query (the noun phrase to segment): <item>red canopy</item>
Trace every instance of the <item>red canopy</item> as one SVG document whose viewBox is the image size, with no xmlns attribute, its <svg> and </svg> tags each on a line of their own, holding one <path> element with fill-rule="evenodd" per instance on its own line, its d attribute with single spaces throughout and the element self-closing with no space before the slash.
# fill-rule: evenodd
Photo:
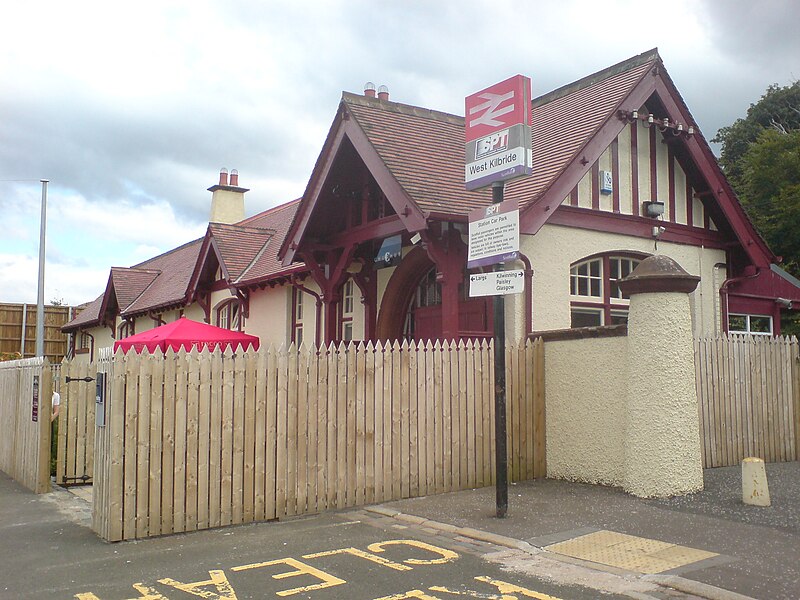
<svg viewBox="0 0 800 600">
<path fill-rule="evenodd" d="M 181 317 L 175 321 L 144 332 L 114 342 L 114 353 L 121 347 L 126 354 L 132 347 L 137 353 L 146 348 L 152 354 L 158 347 L 165 353 L 168 347 L 176 351 L 183 347 L 188 351 L 194 348 L 201 350 L 206 347 L 212 350 L 229 346 L 259 349 L 259 338 L 255 336 L 236 331 L 232 331 Z"/>
</svg>

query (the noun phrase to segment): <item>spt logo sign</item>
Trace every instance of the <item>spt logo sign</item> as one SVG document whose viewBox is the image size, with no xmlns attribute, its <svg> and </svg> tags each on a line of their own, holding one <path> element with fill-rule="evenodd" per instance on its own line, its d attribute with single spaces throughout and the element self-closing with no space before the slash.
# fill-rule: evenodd
<svg viewBox="0 0 800 600">
<path fill-rule="evenodd" d="M 504 150 L 508 147 L 509 133 L 508 129 L 504 130 L 479 139 L 476 142 L 476 158 L 481 158 Z"/>
</svg>

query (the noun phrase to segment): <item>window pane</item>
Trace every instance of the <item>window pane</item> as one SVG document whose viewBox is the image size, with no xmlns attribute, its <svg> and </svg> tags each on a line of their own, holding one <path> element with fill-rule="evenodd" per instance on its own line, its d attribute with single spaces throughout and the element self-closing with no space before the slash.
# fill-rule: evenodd
<svg viewBox="0 0 800 600">
<path fill-rule="evenodd" d="M 580 265 L 578 265 L 577 270 L 578 275 L 587 276 L 588 276 L 588 263 L 584 263 Z"/>
<path fill-rule="evenodd" d="M 595 260 L 590 262 L 591 274 L 594 277 L 600 277 L 600 260 Z"/>
<path fill-rule="evenodd" d="M 580 279 L 578 282 L 578 295 L 585 296 L 589 295 L 588 292 L 588 280 L 586 279 Z"/>
<path fill-rule="evenodd" d="M 742 315 L 729 315 L 729 322 L 728 327 L 729 331 L 743 332 L 747 332 L 747 326 L 746 317 Z"/>
<path fill-rule="evenodd" d="M 611 311 L 611 325 L 627 324 L 628 320 L 628 313 L 625 311 Z"/>
<path fill-rule="evenodd" d="M 620 260 L 612 258 L 610 261 L 610 279 L 619 279 L 619 272 Z M 624 269 L 624 263 L 623 266 Z"/>
<path fill-rule="evenodd" d="M 592 279 L 591 282 L 591 295 L 595 297 L 599 297 L 601 296 L 600 285 L 600 280 L 596 279 Z"/>
<path fill-rule="evenodd" d="M 577 278 L 573 276 L 571 276 L 570 281 L 570 294 L 572 295 L 576 295 L 577 293 Z"/>
<path fill-rule="evenodd" d="M 750 331 L 754 333 L 771 333 L 771 317 L 763 316 L 750 316 Z"/>
<path fill-rule="evenodd" d="M 573 308 L 571 312 L 571 328 L 598 326 L 602 325 L 602 313 L 600 310 L 588 309 L 583 309 Z"/>
<path fill-rule="evenodd" d="M 616 280 L 612 280 L 610 283 L 610 294 L 611 298 L 622 298 L 622 294 L 620 290 L 619 286 Z"/>
</svg>

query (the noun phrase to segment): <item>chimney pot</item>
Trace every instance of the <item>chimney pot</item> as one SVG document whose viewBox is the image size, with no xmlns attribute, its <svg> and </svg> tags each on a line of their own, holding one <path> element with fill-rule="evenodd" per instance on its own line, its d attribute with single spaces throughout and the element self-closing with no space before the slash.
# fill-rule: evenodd
<svg viewBox="0 0 800 600">
<path fill-rule="evenodd" d="M 236 187 L 238 187 L 238 170 L 234 169 L 230 171 L 230 185 Z"/>
<path fill-rule="evenodd" d="M 374 83 L 368 81 L 364 85 L 364 95 L 367 97 L 372 97 L 372 98 L 376 97 L 376 88 Z"/>
<path fill-rule="evenodd" d="M 220 170 L 219 181 L 219 185 L 222 185 L 227 186 L 228 184 L 228 172 L 227 168 L 223 168 Z"/>
<path fill-rule="evenodd" d="M 380 100 L 388 101 L 389 99 L 389 90 L 387 86 L 386 85 L 382 85 L 378 88 L 377 95 Z"/>
</svg>

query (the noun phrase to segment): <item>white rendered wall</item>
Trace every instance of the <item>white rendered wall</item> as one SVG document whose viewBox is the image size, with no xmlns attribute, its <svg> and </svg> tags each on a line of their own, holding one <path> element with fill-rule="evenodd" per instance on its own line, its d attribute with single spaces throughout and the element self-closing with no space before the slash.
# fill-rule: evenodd
<svg viewBox="0 0 800 600">
<path fill-rule="evenodd" d="M 551 341 L 545 342 L 545 379 L 547 458 L 547 477 L 616 486 L 623 484 L 625 453 L 624 449 L 626 414 L 627 374 L 626 363 L 627 355 L 627 337 L 614 337 L 575 340 Z"/>
<path fill-rule="evenodd" d="M 521 250 L 529 259 L 534 270 L 532 288 L 532 325 L 534 331 L 570 328 L 570 292 L 569 281 L 570 265 L 578 260 L 597 253 L 624 251 L 665 254 L 672 256 L 689 274 L 701 276 L 701 281 L 693 295 L 693 326 L 695 335 L 705 335 L 719 332 L 718 291 L 715 287 L 714 265 L 726 262 L 725 251 L 680 244 L 658 242 L 658 251 L 654 252 L 654 240 L 629 236 L 554 225 L 546 225 L 535 235 L 521 235 Z M 524 301 L 515 302 L 514 319 L 524 319 Z"/>
<path fill-rule="evenodd" d="M 632 494 L 643 497 L 661 497 L 694 492 L 703 489 L 702 461 L 699 428 L 698 402 L 696 394 L 692 331 L 688 316 L 689 306 L 687 293 L 643 293 L 632 296 L 628 329 L 629 358 L 627 373 L 628 388 L 627 429 L 624 489 Z"/>
<path fill-rule="evenodd" d="M 291 323 L 291 309 L 292 289 L 290 285 L 285 285 L 252 292 L 250 298 L 249 317 L 246 321 L 245 331 L 249 334 L 259 336 L 261 347 L 288 345 Z M 313 308 L 308 311 L 310 317 L 309 321 L 313 321 Z M 313 326 L 308 331 L 313 332 Z M 313 333 L 310 339 L 313 340 Z"/>
</svg>

